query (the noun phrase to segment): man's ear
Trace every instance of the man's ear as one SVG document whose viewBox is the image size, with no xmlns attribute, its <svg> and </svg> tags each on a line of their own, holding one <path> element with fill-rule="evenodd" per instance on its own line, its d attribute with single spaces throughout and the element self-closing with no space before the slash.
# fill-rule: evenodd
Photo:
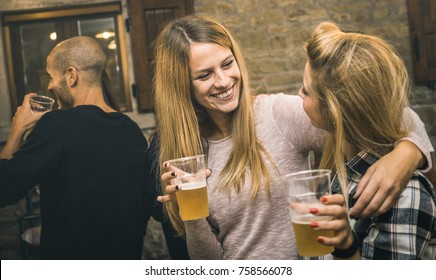
<svg viewBox="0 0 436 280">
<path fill-rule="evenodd" d="M 65 79 L 69 87 L 74 87 L 76 84 L 78 80 L 78 72 L 76 68 L 72 66 L 70 66 L 65 73 Z"/>
</svg>

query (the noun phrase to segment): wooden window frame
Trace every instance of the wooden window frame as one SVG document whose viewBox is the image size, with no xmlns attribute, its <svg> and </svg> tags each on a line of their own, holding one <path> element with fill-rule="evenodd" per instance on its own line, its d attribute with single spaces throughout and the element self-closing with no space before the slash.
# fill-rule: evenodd
<svg viewBox="0 0 436 280">
<path fill-rule="evenodd" d="M 14 63 L 10 30 L 10 25 L 26 22 L 79 17 L 90 15 L 100 15 L 113 13 L 116 21 L 115 26 L 118 36 L 120 63 L 121 68 L 122 86 L 126 103 L 125 109 L 126 113 L 132 111 L 132 105 L 130 83 L 129 78 L 127 52 L 125 39 L 124 22 L 121 9 L 121 4 L 119 1 L 113 2 L 99 4 L 85 5 L 70 7 L 55 8 L 40 10 L 33 10 L 4 13 L 2 16 L 4 45 L 5 49 L 9 90 L 9 94 L 12 112 L 16 111 L 18 100 L 17 88 L 15 82 Z"/>
<path fill-rule="evenodd" d="M 147 112 L 154 112 L 154 106 L 153 71 L 152 66 L 154 59 L 153 44 L 162 26 L 169 20 L 176 17 L 180 17 L 194 12 L 194 0 L 127 0 L 129 14 L 130 30 L 130 35 L 132 44 L 132 57 L 135 62 L 133 65 L 133 69 L 135 76 L 135 82 L 132 86 L 134 95 L 136 98 L 138 112 L 146 113 Z M 147 17 L 156 12 L 155 17 Z"/>
</svg>

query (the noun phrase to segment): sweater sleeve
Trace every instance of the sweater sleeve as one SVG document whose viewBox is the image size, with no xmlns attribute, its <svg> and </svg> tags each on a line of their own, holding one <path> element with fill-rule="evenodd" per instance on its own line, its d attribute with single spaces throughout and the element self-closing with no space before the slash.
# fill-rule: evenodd
<svg viewBox="0 0 436 280">
<path fill-rule="evenodd" d="M 310 119 L 304 111 L 302 99 L 298 96 L 294 95 L 287 95 L 280 93 L 275 96 L 272 107 L 273 116 L 278 128 L 281 130 L 286 139 L 301 152 L 308 152 L 312 150 L 317 151 L 322 151 L 326 134 L 324 131 L 313 126 Z"/>
<path fill-rule="evenodd" d="M 61 158 L 62 148 L 62 127 L 58 119 L 51 117 L 46 114 L 41 118 L 19 150 L 15 153 L 11 159 L 0 159 L 0 207 L 15 203 L 26 195 L 27 191 L 49 179 L 51 174 L 55 171 Z"/>
<path fill-rule="evenodd" d="M 410 131 L 409 135 L 406 137 L 401 139 L 400 141 L 408 141 L 416 145 L 421 151 L 423 155 L 427 161 L 427 165 L 419 171 L 426 172 L 431 171 L 432 165 L 432 161 L 430 152 L 434 152 L 434 149 L 429 138 L 427 133 L 425 129 L 425 125 L 416 113 L 409 107 L 407 107 L 403 115 L 403 124 L 405 128 Z"/>
<path fill-rule="evenodd" d="M 186 232 L 187 244 L 189 255 L 192 259 L 204 259 L 208 260 L 223 259 L 223 250 L 221 245 L 217 238 L 213 232 L 209 224 L 206 219 L 198 219 L 200 220 L 185 221 L 185 228 Z"/>
</svg>

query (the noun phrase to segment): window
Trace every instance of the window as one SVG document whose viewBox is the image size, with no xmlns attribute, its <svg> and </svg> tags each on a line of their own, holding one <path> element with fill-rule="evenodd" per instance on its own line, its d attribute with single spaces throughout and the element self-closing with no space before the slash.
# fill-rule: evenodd
<svg viewBox="0 0 436 280">
<path fill-rule="evenodd" d="M 53 47 L 60 41 L 76 36 L 89 36 L 94 38 L 102 44 L 108 58 L 106 69 L 111 86 L 110 97 L 116 101 L 117 106 L 120 111 L 132 111 L 128 81 L 127 68 L 127 59 L 124 40 L 120 2 L 97 5 L 84 6 L 65 9 L 8 13 L 3 14 L 3 22 L 8 68 L 8 73 L 12 111 L 16 110 L 17 105 L 22 103 L 23 97 L 27 92 L 36 92 L 46 95 L 52 95 L 47 90 L 46 57 Z"/>
</svg>

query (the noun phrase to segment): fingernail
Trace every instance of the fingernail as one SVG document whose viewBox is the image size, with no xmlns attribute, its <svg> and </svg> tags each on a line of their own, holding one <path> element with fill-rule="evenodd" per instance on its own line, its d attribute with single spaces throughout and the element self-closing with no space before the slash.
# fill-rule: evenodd
<svg viewBox="0 0 436 280">
<path fill-rule="evenodd" d="M 317 242 L 322 243 L 324 242 L 324 239 L 321 237 L 317 237 Z"/>
<path fill-rule="evenodd" d="M 212 169 L 208 168 L 206 169 L 210 170 L 211 175 L 212 173 Z"/>
<path fill-rule="evenodd" d="M 321 196 L 321 200 L 320 198 L 321 202 L 325 203 L 326 201 L 327 203 L 328 198 L 327 200 L 327 197 L 323 196 L 322 198 Z"/>
<path fill-rule="evenodd" d="M 175 187 L 176 190 L 179 190 L 179 186 L 177 184 Z"/>
<path fill-rule="evenodd" d="M 318 223 L 316 222 L 311 222 L 310 225 L 311 228 L 317 228 L 318 227 Z"/>
<path fill-rule="evenodd" d="M 310 213 L 313 214 L 317 214 L 318 213 L 318 209 L 316 208 L 310 208 Z"/>
<path fill-rule="evenodd" d="M 175 171 L 174 170 L 171 174 L 171 176 L 175 177 L 176 175 Z"/>
<path fill-rule="evenodd" d="M 168 165 L 168 163 L 166 161 L 164 164 L 164 167 L 167 167 Z"/>
</svg>

